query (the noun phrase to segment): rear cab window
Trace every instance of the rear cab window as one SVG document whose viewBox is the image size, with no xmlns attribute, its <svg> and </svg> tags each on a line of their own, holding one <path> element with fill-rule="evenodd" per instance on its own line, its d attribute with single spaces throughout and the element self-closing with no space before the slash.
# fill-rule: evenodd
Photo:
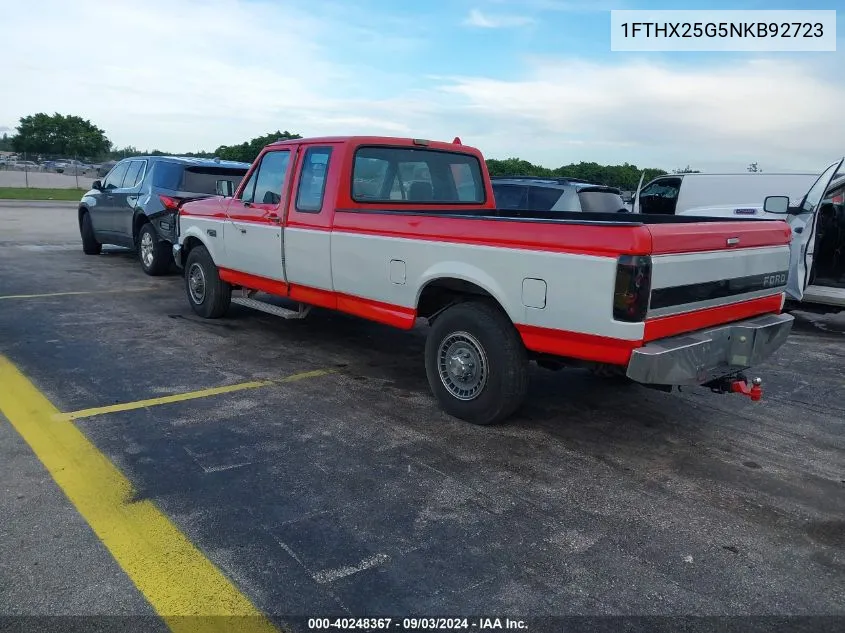
<svg viewBox="0 0 845 633">
<path fill-rule="evenodd" d="M 479 160 L 474 155 L 437 149 L 401 147 L 361 146 L 355 151 L 352 178 L 352 198 L 355 202 L 412 204 L 483 204 L 486 200 L 485 185 Z"/>
</svg>

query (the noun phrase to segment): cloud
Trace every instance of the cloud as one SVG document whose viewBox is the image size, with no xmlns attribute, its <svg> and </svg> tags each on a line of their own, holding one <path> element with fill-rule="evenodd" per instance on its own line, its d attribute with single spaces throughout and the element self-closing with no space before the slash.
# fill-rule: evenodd
<svg viewBox="0 0 845 633">
<path fill-rule="evenodd" d="M 527 78 L 512 81 L 474 77 L 456 78 L 440 89 L 466 104 L 478 118 L 498 120 L 498 134 L 514 139 L 531 139 L 534 155 L 545 155 L 550 164 L 562 164 L 567 158 L 589 160 L 614 155 L 641 164 L 665 165 L 733 165 L 741 167 L 754 160 L 773 168 L 819 168 L 845 152 L 845 127 L 841 123 L 841 108 L 845 100 L 845 87 L 809 57 L 734 60 L 697 66 L 619 59 L 600 63 L 580 60 L 536 60 Z M 488 146 L 498 153 L 509 152 L 498 140 Z M 576 154 L 567 145 L 580 145 Z M 525 146 L 528 141 L 518 140 L 511 143 Z M 556 146 L 560 159 L 552 161 Z"/>
<path fill-rule="evenodd" d="M 840 79 L 843 53 L 761 57 L 713 55 L 693 57 L 618 54 L 595 60 L 567 58 L 529 58 L 505 79 L 494 74 L 461 76 L 461 52 L 449 31 L 429 43 L 413 22 L 394 29 L 396 17 L 366 14 L 366 22 L 343 2 L 308 14 L 282 0 L 113 0 L 105 13 L 100 0 L 42 0 L 36 3 L 10 5 L 7 14 L 15 28 L 4 31 L 6 49 L 27 53 L 0 55 L 0 76 L 16 90 L 0 102 L 0 121 L 12 126 L 22 116 L 40 111 L 79 114 L 101 126 L 116 144 L 171 151 L 209 150 L 282 129 L 310 136 L 334 134 L 382 134 L 451 140 L 457 136 L 495 158 L 517 156 L 551 167 L 581 160 L 673 168 L 689 165 L 698 170 L 739 169 L 756 160 L 765 169 L 818 169 L 845 153 L 845 126 L 841 125 L 845 86 Z M 145 43 L 142 50 L 113 45 L 81 50 L 79 36 L 93 26 L 102 34 Z M 425 75 L 427 61 L 434 51 L 447 54 L 452 76 Z M 39 47 L 30 46 L 31 33 L 38 33 Z M 386 31 L 394 34 L 381 42 L 375 35 Z"/>
<path fill-rule="evenodd" d="M 464 25 L 480 28 L 494 29 L 503 28 L 513 28 L 530 25 L 534 23 L 534 19 L 528 16 L 518 15 L 488 15 L 483 13 L 477 9 L 472 9 L 464 21 Z"/>
<path fill-rule="evenodd" d="M 567 13 L 584 13 L 607 12 L 626 8 L 626 3 L 619 0 L 487 0 L 487 3 L 502 6 L 517 6 L 524 10 Z"/>
</svg>

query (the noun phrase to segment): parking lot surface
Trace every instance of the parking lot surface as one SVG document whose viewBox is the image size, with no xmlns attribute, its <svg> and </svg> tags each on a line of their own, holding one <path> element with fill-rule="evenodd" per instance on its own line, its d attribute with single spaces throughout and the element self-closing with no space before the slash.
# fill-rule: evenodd
<svg viewBox="0 0 845 633">
<path fill-rule="evenodd" d="M 285 321 L 233 305 L 226 318 L 205 322 L 188 307 L 180 275 L 147 278 L 130 252 L 107 248 L 100 257 L 82 255 L 74 206 L 0 204 L 0 350 L 18 395 L 0 395 L 0 514 L 0 614 L 82 614 L 143 615 L 191 613 L 191 608 L 156 594 L 155 586 L 178 588 L 197 573 L 209 581 L 191 591 L 230 597 L 221 614 L 245 613 L 251 604 L 280 629 L 306 630 L 302 617 L 415 615 L 509 617 L 620 615 L 845 615 L 845 335 L 800 323 L 780 353 L 755 372 L 764 378 L 762 403 L 700 390 L 671 394 L 607 382 L 583 372 L 533 370 L 528 404 L 504 426 L 476 427 L 443 415 L 429 393 L 422 358 L 425 330 L 403 332 L 317 309 L 304 321 Z M 166 575 L 173 557 L 151 562 L 139 554 L 172 540 L 185 577 Z M 109 506 L 108 492 L 123 486 L 129 493 Z"/>
</svg>

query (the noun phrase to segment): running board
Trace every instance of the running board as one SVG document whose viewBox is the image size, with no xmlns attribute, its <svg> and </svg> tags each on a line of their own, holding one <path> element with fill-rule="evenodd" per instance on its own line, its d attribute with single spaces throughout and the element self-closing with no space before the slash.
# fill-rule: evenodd
<svg viewBox="0 0 845 633">
<path fill-rule="evenodd" d="M 815 303 L 840 307 L 845 307 L 845 288 L 832 287 L 816 285 L 810 285 L 805 289 L 802 301 L 806 303 Z"/>
<path fill-rule="evenodd" d="M 294 310 L 278 306 L 271 303 L 250 298 L 233 296 L 231 299 L 231 303 L 237 304 L 280 317 L 286 319 L 302 319 L 306 317 L 310 311 L 311 307 L 310 305 L 299 304 L 298 310 Z"/>
</svg>

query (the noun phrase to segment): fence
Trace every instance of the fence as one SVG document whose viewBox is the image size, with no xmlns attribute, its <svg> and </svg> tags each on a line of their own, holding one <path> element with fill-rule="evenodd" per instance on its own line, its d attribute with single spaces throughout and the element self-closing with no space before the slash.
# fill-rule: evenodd
<svg viewBox="0 0 845 633">
<path fill-rule="evenodd" d="M 103 170 L 108 171 L 111 165 L 91 164 L 75 158 L 67 158 L 59 157 L 47 159 L 40 157 L 29 157 L 25 154 L 4 153 L 0 158 L 0 186 L 5 187 L 75 189 L 88 189 L 94 180 L 104 175 Z"/>
</svg>

